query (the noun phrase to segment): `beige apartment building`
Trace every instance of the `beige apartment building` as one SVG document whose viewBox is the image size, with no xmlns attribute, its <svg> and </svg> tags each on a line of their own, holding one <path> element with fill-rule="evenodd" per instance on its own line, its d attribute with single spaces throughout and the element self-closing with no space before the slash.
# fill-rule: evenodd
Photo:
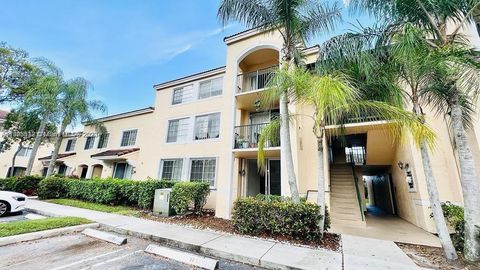
<svg viewBox="0 0 480 270">
<path fill-rule="evenodd" d="M 282 38 L 278 32 L 264 33 L 254 30 L 248 30 L 223 39 L 227 47 L 225 66 L 155 85 L 155 105 L 151 107 L 100 118 L 108 133 L 99 135 L 92 126 L 86 125 L 83 132 L 66 137 L 62 144 L 56 172 L 83 178 L 110 177 L 143 180 L 150 178 L 186 181 L 204 181 L 211 185 L 211 193 L 206 207 L 214 209 L 218 217 L 229 218 L 233 203 L 237 198 L 261 194 L 290 195 L 284 160 L 281 156 L 280 142 L 268 142 L 265 149 L 267 160 L 265 173 L 260 173 L 257 164 L 258 139 L 261 131 L 279 112 L 276 108 L 265 110 L 259 98 L 267 82 L 281 59 Z M 403 143 L 394 142 L 388 132 L 388 123 L 371 118 L 353 119 L 345 127 L 345 137 L 338 136 L 338 126 L 329 126 L 325 146 L 325 180 L 326 199 L 334 226 L 366 227 L 372 211 L 396 216 L 429 232 L 436 231 L 430 213 L 428 195 L 419 151 L 408 137 Z M 438 135 L 437 147 L 431 156 L 441 200 L 462 204 L 458 162 L 449 125 L 443 118 L 429 114 L 427 121 Z M 313 122 L 308 117 L 298 117 L 291 127 L 292 150 L 299 191 L 311 201 L 315 201 L 317 189 L 317 165 L 316 140 L 312 131 Z M 469 135 L 477 163 L 480 164 L 480 126 L 477 122 Z M 319 47 L 304 48 L 308 67 L 315 64 Z M 311 108 L 290 103 L 288 108 L 293 114 L 304 115 L 313 113 Z M 480 47 L 480 40 L 473 24 L 468 30 L 473 45 Z M 48 165 L 49 155 L 38 155 L 39 159 L 37 166 Z"/>
</svg>

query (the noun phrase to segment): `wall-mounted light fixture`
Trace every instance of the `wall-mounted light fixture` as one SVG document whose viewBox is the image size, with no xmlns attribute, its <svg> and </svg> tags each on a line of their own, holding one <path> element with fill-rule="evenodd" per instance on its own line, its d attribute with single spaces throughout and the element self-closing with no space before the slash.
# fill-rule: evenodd
<svg viewBox="0 0 480 270">
<path fill-rule="evenodd" d="M 404 163 L 401 161 L 400 160 L 397 164 L 398 166 L 401 170 L 405 170 L 408 171 L 409 169 L 409 165 L 408 163 Z"/>
<path fill-rule="evenodd" d="M 397 164 L 400 169 L 406 171 L 406 181 L 410 192 L 414 192 L 416 191 L 412 173 L 409 167 L 409 165 L 408 163 L 404 163 L 401 161 L 400 160 Z"/>
</svg>

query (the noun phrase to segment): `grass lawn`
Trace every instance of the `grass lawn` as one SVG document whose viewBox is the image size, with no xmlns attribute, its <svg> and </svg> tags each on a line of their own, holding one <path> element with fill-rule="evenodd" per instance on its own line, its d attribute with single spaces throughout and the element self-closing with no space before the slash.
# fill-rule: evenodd
<svg viewBox="0 0 480 270">
<path fill-rule="evenodd" d="M 102 204 L 98 203 L 88 202 L 72 199 L 51 199 L 45 201 L 49 202 L 64 205 L 87 209 L 99 211 L 103 212 L 119 214 L 121 215 L 136 216 L 138 215 L 139 211 L 134 208 L 126 206 L 115 206 Z"/>
<path fill-rule="evenodd" d="M 2 223 L 0 225 L 0 237 L 3 237 L 21 234 L 46 230 L 64 227 L 87 224 L 92 222 L 88 219 L 76 217 L 54 217 L 50 218 L 33 220 L 25 220 L 17 221 Z"/>
</svg>

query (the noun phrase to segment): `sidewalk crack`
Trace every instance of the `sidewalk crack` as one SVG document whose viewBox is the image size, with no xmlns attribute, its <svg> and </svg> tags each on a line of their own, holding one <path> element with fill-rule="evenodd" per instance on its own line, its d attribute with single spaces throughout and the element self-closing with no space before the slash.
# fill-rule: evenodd
<svg viewBox="0 0 480 270">
<path fill-rule="evenodd" d="M 276 245 L 279 244 L 275 242 L 261 257 L 259 259 L 260 265 L 261 263 L 261 261 L 264 256 Z"/>
<path fill-rule="evenodd" d="M 200 244 L 200 246 L 202 246 L 208 243 L 220 238 L 221 237 L 225 236 L 225 234 L 222 234 L 218 236 L 205 242 Z"/>
</svg>

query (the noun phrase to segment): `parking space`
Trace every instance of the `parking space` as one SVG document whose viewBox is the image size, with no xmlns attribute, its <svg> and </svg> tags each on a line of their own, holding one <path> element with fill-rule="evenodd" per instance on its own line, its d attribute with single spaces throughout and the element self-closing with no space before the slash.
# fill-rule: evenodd
<svg viewBox="0 0 480 270">
<path fill-rule="evenodd" d="M 1 217 L 0 218 L 0 223 L 1 223 L 24 220 L 29 219 L 41 218 L 41 216 L 24 210 L 24 211 L 13 213 L 8 214 L 7 216 Z"/>
<path fill-rule="evenodd" d="M 54 270 L 73 269 L 196 269 L 191 266 L 183 264 L 170 260 L 145 253 L 144 250 L 151 242 L 141 239 L 129 237 L 126 245 L 118 246 L 77 233 L 17 244 L 2 247 L 2 252 L 0 252 L 0 269 L 7 269 L 11 270 L 20 269 L 50 269 Z M 226 261 L 220 261 L 220 269 L 239 270 L 259 269 L 242 264 Z"/>
</svg>

